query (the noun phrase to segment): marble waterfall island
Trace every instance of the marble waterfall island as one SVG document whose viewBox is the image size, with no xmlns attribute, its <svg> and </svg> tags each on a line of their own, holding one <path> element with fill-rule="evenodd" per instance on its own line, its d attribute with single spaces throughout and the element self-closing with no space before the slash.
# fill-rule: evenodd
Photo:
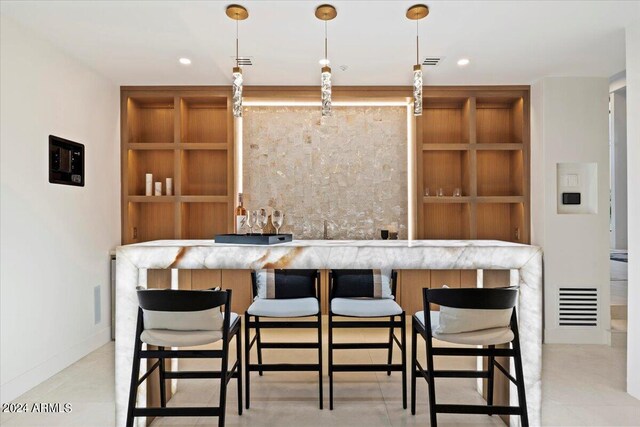
<svg viewBox="0 0 640 427">
<path fill-rule="evenodd" d="M 530 424 L 540 426 L 542 339 L 542 250 L 537 247 L 500 241 L 476 241 L 428 240 L 406 241 L 304 240 L 268 246 L 221 244 L 206 240 L 162 240 L 124 246 L 117 248 L 116 347 L 116 422 L 119 427 L 125 425 L 137 311 L 136 285 L 146 285 L 146 269 L 247 269 L 276 268 L 325 269 L 360 268 L 427 269 L 443 270 L 456 269 L 478 270 L 482 269 L 511 270 L 511 283 L 520 285 L 519 308 L 520 333 Z M 138 405 L 143 406 L 146 399 L 144 383 L 139 390 Z M 512 405 L 517 403 L 517 395 L 512 387 L 511 394 Z M 518 417 L 511 417 L 511 424 L 520 422 Z"/>
</svg>

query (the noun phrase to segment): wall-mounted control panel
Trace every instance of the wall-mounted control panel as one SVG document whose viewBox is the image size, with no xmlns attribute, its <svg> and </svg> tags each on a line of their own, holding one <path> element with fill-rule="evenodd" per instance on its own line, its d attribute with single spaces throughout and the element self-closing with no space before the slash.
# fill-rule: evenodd
<svg viewBox="0 0 640 427">
<path fill-rule="evenodd" d="M 598 203 L 598 176 L 596 163 L 557 163 L 557 214 L 596 214 Z"/>
<path fill-rule="evenodd" d="M 581 203 L 581 193 L 569 192 L 563 192 L 562 195 L 562 204 L 565 205 L 580 205 Z"/>
<path fill-rule="evenodd" d="M 85 182 L 85 163 L 84 159 L 85 149 L 83 144 L 78 143 L 51 135 L 49 135 L 49 183 L 77 186 L 84 186 Z"/>
</svg>

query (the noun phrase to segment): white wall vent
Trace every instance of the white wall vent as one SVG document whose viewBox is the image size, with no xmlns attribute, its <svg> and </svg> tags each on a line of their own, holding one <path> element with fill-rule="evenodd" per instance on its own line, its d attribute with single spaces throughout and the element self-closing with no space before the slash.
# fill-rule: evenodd
<svg viewBox="0 0 640 427">
<path fill-rule="evenodd" d="M 597 288 L 559 288 L 559 326 L 582 326 L 593 327 L 597 326 L 598 304 L 598 295 Z"/>
</svg>

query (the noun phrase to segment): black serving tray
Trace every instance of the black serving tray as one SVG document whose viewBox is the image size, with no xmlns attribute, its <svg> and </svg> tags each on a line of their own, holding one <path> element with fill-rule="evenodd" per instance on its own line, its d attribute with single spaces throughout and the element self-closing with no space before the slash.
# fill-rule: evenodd
<svg viewBox="0 0 640 427">
<path fill-rule="evenodd" d="M 288 242 L 291 242 L 293 238 L 292 234 L 220 234 L 215 236 L 215 242 L 218 243 L 242 244 L 261 245 L 269 245 Z"/>
</svg>

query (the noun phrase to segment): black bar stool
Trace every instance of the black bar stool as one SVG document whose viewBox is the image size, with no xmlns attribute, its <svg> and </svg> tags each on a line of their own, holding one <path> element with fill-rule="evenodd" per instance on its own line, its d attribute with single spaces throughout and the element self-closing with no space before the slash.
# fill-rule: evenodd
<svg viewBox="0 0 640 427">
<path fill-rule="evenodd" d="M 507 288 L 477 289 L 423 289 L 424 311 L 420 311 L 413 316 L 412 325 L 411 386 L 411 412 L 415 416 L 416 408 L 416 376 L 421 375 L 428 382 L 431 426 L 437 426 L 437 413 L 519 415 L 522 427 L 528 427 L 528 420 L 521 354 L 515 305 L 517 299 L 518 291 L 516 287 Z M 435 378 L 486 378 L 488 382 L 487 405 L 436 404 Z M 488 357 L 488 367 L 486 371 L 464 370 L 434 370 L 434 356 L 476 356 Z M 508 379 L 516 385 L 518 392 L 518 406 L 493 406 L 494 367 L 501 371 Z M 421 335 L 426 341 L 427 365 L 426 371 L 417 360 L 417 334 Z M 513 357 L 516 377 L 512 376 L 505 367 L 495 360 L 496 357 Z M 469 348 L 451 347 L 433 347 L 433 338 L 446 342 L 474 346 Z M 430 304 L 440 304 L 440 311 L 430 311 Z M 511 343 L 511 348 L 496 348 L 496 345 Z M 476 346 L 486 346 L 486 348 L 476 348 Z"/>
<path fill-rule="evenodd" d="M 137 326 L 135 339 L 129 399 L 126 426 L 133 427 L 134 417 L 153 417 L 160 416 L 177 417 L 218 416 L 218 426 L 225 426 L 226 393 L 227 385 L 231 378 L 238 378 L 238 413 L 242 415 L 242 378 L 241 339 L 240 334 L 241 320 L 237 314 L 230 311 L 231 303 L 231 290 L 173 290 L 143 289 L 139 288 L 137 292 L 139 303 Z M 165 380 L 173 379 L 202 378 L 221 378 L 219 407 L 166 407 L 166 397 Z M 136 398 L 139 385 L 143 383 L 155 369 L 159 369 L 161 407 L 143 408 L 136 407 Z M 166 371 L 164 361 L 171 358 L 202 358 L 221 359 L 221 371 Z M 210 344 L 222 340 L 222 350 L 171 350 L 172 347 L 190 347 Z M 237 360 L 229 370 L 228 363 L 229 344 L 235 336 L 237 347 Z M 141 359 L 158 359 L 143 376 L 139 377 Z M 158 350 L 142 350 L 143 343 L 158 347 Z M 224 305 L 224 314 L 219 308 Z"/>
<path fill-rule="evenodd" d="M 392 371 L 402 371 L 402 386 L 403 408 L 407 408 L 406 379 L 406 324 L 405 313 L 395 300 L 397 280 L 397 272 L 393 271 L 386 273 L 379 270 L 331 270 L 330 275 L 329 345 L 329 353 L 330 409 L 333 409 L 333 372 L 371 372 L 382 371 L 390 375 Z M 389 341 L 382 343 L 333 343 L 333 332 L 335 328 L 389 328 Z M 336 364 L 333 360 L 333 351 L 343 349 L 386 349 L 388 353 L 387 364 Z M 401 350 L 402 362 L 398 364 L 393 364 L 392 359 L 394 342 Z M 335 316 L 353 318 L 369 318 L 388 317 L 390 320 L 335 320 Z M 400 328 L 401 336 L 399 340 L 394 333 L 394 328 Z"/>
<path fill-rule="evenodd" d="M 246 409 L 250 408 L 250 373 L 257 370 L 262 377 L 264 371 L 277 371 L 281 372 L 304 371 L 318 372 L 319 396 L 319 408 L 323 409 L 322 360 L 322 320 L 320 306 L 320 271 L 314 270 L 278 269 L 280 270 L 260 270 L 252 272 L 252 289 L 254 301 L 245 313 L 245 323 Z M 316 349 L 318 353 L 318 363 L 275 363 L 269 364 L 263 363 L 262 349 Z M 262 342 L 261 329 L 288 329 L 286 328 L 305 329 L 315 329 L 317 333 L 317 342 L 308 343 L 302 342 Z M 314 316 L 315 320 L 274 320 L 264 321 L 260 318 L 282 319 Z M 258 363 L 251 363 L 250 350 L 256 343 Z M 252 329 L 256 330 L 253 339 L 249 338 Z"/>
</svg>

